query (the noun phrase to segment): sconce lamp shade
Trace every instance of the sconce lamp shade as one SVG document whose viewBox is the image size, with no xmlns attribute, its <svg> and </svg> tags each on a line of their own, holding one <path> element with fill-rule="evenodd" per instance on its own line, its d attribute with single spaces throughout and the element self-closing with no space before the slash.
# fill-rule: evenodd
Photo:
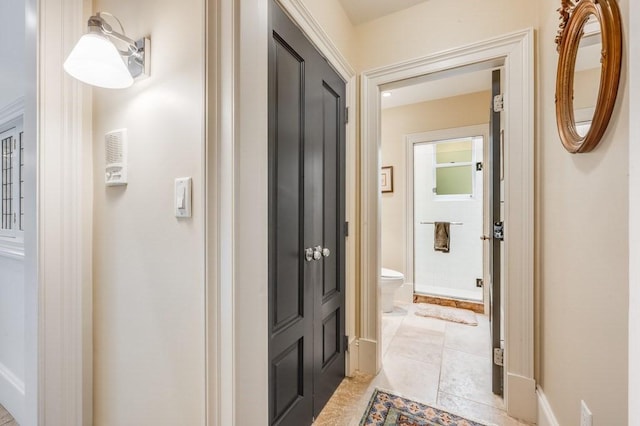
<svg viewBox="0 0 640 426">
<path fill-rule="evenodd" d="M 116 46 L 105 35 L 93 31 L 82 36 L 64 63 L 64 70 L 73 77 L 85 83 L 100 87 L 113 89 L 130 87 L 134 82 L 133 78 Z"/>
</svg>

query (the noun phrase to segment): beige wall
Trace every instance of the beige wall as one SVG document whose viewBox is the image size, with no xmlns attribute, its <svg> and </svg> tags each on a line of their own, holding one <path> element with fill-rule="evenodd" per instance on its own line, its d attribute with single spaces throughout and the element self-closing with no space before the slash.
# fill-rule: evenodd
<svg viewBox="0 0 640 426">
<path fill-rule="evenodd" d="M 636 326 L 640 323 L 640 262 L 629 262 L 629 397 L 629 401 L 640 401 L 640 327 Z M 640 217 L 640 175 L 638 166 L 640 158 L 640 148 L 638 144 L 640 137 L 640 120 L 631 120 L 629 124 L 629 169 L 630 175 L 629 196 L 630 200 L 629 219 L 629 259 L 640 259 L 640 226 L 635 218 Z M 629 54 L 628 64 L 629 70 L 629 117 L 640 117 L 640 4 L 636 2 L 629 2 L 629 32 L 627 50 Z M 640 418 L 640 405 L 632 402 L 629 406 L 629 419 L 635 419 Z"/>
<path fill-rule="evenodd" d="M 365 70 L 434 53 L 456 47 L 462 46 L 515 31 L 537 26 L 538 2 L 523 0 L 429 0 L 415 6 L 356 27 L 358 40 L 357 65 L 360 70 Z"/>
<path fill-rule="evenodd" d="M 121 19 L 129 35 L 135 38 L 149 34 L 152 42 L 151 77 L 123 90 L 94 89 L 94 299 L 95 425 L 204 425 L 205 378 L 204 347 L 205 318 L 204 265 L 203 191 L 204 51 L 204 2 L 200 0 L 173 1 L 169 0 L 148 0 L 132 2 L 124 0 L 96 0 L 93 10 L 108 10 Z M 129 184 L 125 187 L 104 187 L 104 132 L 128 127 L 129 145 Z M 193 218 L 177 220 L 173 215 L 174 178 L 193 176 Z"/>
<path fill-rule="evenodd" d="M 355 29 L 338 0 L 301 0 L 320 24 L 322 28 L 327 34 L 331 40 L 350 64 L 355 68 L 357 50 Z"/>
<path fill-rule="evenodd" d="M 629 260 L 628 241 L 628 113 L 628 80 L 625 64 L 618 102 L 610 126 L 600 146 L 591 154 L 570 155 L 562 148 L 556 130 L 554 101 L 557 55 L 553 41 L 558 28 L 557 0 L 534 2 L 506 0 L 472 1 L 431 0 L 414 7 L 357 27 L 358 43 L 358 68 L 364 70 L 438 52 L 527 27 L 537 29 L 537 71 L 536 213 L 536 246 L 538 254 L 536 274 L 538 339 L 537 378 L 560 424 L 579 424 L 580 399 L 584 399 L 594 414 L 594 423 L 627 425 L 628 273 Z M 624 28 L 628 28 L 628 0 L 620 0 Z"/>
<path fill-rule="evenodd" d="M 556 0 L 540 1 L 541 21 L 539 36 L 538 99 L 537 193 L 538 269 L 540 348 L 538 379 L 561 425 L 579 424 L 580 399 L 584 399 L 594 414 L 594 424 L 627 425 L 628 269 L 628 201 L 629 103 L 626 59 L 617 103 L 610 126 L 601 143 L 593 153 L 570 155 L 561 146 L 556 130 L 554 102 L 557 55 L 552 41 L 557 29 Z M 620 0 L 624 28 L 627 28 L 629 0 Z"/>
<path fill-rule="evenodd" d="M 640 327 L 636 327 L 640 322 L 640 262 L 630 262 L 629 333 L 629 393 L 628 400 L 633 402 L 629 404 L 629 418 L 640 418 L 640 404 L 632 403 L 640 400 Z M 640 120 L 630 120 L 630 152 L 629 156 L 630 174 L 630 227 L 629 238 L 630 248 L 629 259 L 640 259 L 640 223 L 632 218 L 640 217 L 640 170 L 638 166 L 640 162 L 640 148 L 638 142 L 640 138 Z M 640 117 L 640 4 L 637 2 L 629 3 L 629 32 L 627 50 L 629 54 L 628 64 L 629 70 L 629 117 Z"/>
<path fill-rule="evenodd" d="M 491 96 L 489 91 L 460 96 L 382 110 L 381 124 L 382 146 L 382 164 L 386 166 L 390 165 L 394 167 L 394 192 L 382 194 L 382 266 L 406 273 L 406 204 L 407 200 L 406 185 L 406 149 L 405 136 L 409 134 L 488 123 L 488 112 Z"/>
</svg>

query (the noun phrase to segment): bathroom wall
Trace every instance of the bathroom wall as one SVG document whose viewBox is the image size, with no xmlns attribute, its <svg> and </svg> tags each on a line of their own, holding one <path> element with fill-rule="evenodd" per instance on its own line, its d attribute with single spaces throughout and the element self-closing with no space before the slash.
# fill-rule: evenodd
<svg viewBox="0 0 640 426">
<path fill-rule="evenodd" d="M 479 238 L 483 233 L 484 225 L 483 218 L 484 196 L 483 185 L 485 170 L 476 170 L 475 166 L 471 166 L 473 193 L 462 198 L 452 199 L 437 198 L 433 190 L 437 186 L 435 181 L 434 160 L 436 145 L 429 142 L 413 146 L 414 170 L 414 236 L 414 291 L 418 293 L 444 296 L 483 302 L 483 289 L 476 286 L 476 279 L 484 279 L 483 260 L 484 242 Z M 444 221 L 453 222 L 450 226 L 449 252 L 445 253 L 434 250 L 434 225 L 420 222 Z M 483 144 L 488 141 L 488 126 L 484 126 L 485 137 L 473 140 L 474 163 L 483 161 Z M 470 136 L 480 135 L 474 132 L 465 135 Z M 432 138 L 442 138 L 432 133 Z M 410 249 L 406 256 L 413 256 Z M 406 197 L 412 197 L 409 192 Z M 406 166 L 411 168 L 411 163 Z"/>
<path fill-rule="evenodd" d="M 205 321 L 203 196 L 204 126 L 204 29 L 205 3 L 201 0 L 146 0 L 133 2 L 124 0 L 96 0 L 93 11 L 107 10 L 119 18 L 132 38 L 149 35 L 152 43 L 151 76 L 124 90 L 93 89 L 94 199 L 94 425 L 204 425 L 205 418 Z M 127 186 L 104 187 L 104 132 L 127 127 L 129 142 L 129 182 Z M 193 177 L 193 218 L 177 219 L 174 215 L 174 178 Z"/>
<path fill-rule="evenodd" d="M 24 414 L 25 350 L 25 315 L 24 260 L 5 256 L 0 253 L 0 404 L 9 410 L 18 421 L 22 422 Z M 2 0 L 0 4 L 0 111 L 17 99 L 25 95 L 25 0 Z"/>
<path fill-rule="evenodd" d="M 488 108 L 491 97 L 491 92 L 480 92 L 471 94 L 382 110 L 381 130 L 382 140 L 382 162 L 384 166 L 390 165 L 394 167 L 394 192 L 382 194 L 382 264 L 387 267 L 407 274 L 406 265 L 407 261 L 406 238 L 406 215 L 407 195 L 406 175 L 407 169 L 405 136 L 409 134 L 489 123 Z M 405 301 L 410 300 L 413 291 L 410 284 L 397 293 L 397 299 Z"/>
</svg>

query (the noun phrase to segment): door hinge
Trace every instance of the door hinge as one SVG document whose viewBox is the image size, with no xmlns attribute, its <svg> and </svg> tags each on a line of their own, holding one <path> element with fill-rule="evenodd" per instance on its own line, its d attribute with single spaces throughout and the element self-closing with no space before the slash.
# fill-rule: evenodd
<svg viewBox="0 0 640 426">
<path fill-rule="evenodd" d="M 499 94 L 493 97 L 493 108 L 494 112 L 503 112 L 504 110 L 504 99 L 503 94 Z"/>
<path fill-rule="evenodd" d="M 349 223 L 348 221 L 344 223 L 344 231 L 345 237 L 348 237 L 349 235 Z"/>
<path fill-rule="evenodd" d="M 349 339 L 347 335 L 345 335 L 344 338 L 344 351 L 347 352 L 349 351 Z"/>
<path fill-rule="evenodd" d="M 483 280 L 482 278 L 476 278 L 476 287 L 479 288 L 483 288 L 484 285 Z"/>
<path fill-rule="evenodd" d="M 345 123 L 348 123 L 349 121 L 349 107 L 346 107 L 345 110 Z"/>
<path fill-rule="evenodd" d="M 493 351 L 493 361 L 495 365 L 500 366 L 504 366 L 504 349 L 500 348 L 494 348 Z"/>
<path fill-rule="evenodd" d="M 504 222 L 495 222 L 493 226 L 493 235 L 494 239 L 503 240 L 504 240 Z"/>
</svg>

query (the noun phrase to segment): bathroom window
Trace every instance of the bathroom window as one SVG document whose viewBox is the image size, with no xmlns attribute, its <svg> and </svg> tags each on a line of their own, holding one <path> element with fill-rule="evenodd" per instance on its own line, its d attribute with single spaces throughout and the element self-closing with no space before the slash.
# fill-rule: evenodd
<svg viewBox="0 0 640 426">
<path fill-rule="evenodd" d="M 21 117 L 4 123 L 0 125 L 0 152 L 2 156 L 0 163 L 0 193 L 1 197 L 0 212 L 0 253 L 23 254 L 24 194 L 24 156 L 23 133 L 23 121 Z"/>
<path fill-rule="evenodd" d="M 435 145 L 434 166 L 434 187 L 433 191 L 436 199 L 458 199 L 470 198 L 474 196 L 475 170 L 475 154 L 474 150 L 475 140 L 483 137 L 471 137 L 467 138 L 448 140 L 439 142 Z"/>
</svg>

